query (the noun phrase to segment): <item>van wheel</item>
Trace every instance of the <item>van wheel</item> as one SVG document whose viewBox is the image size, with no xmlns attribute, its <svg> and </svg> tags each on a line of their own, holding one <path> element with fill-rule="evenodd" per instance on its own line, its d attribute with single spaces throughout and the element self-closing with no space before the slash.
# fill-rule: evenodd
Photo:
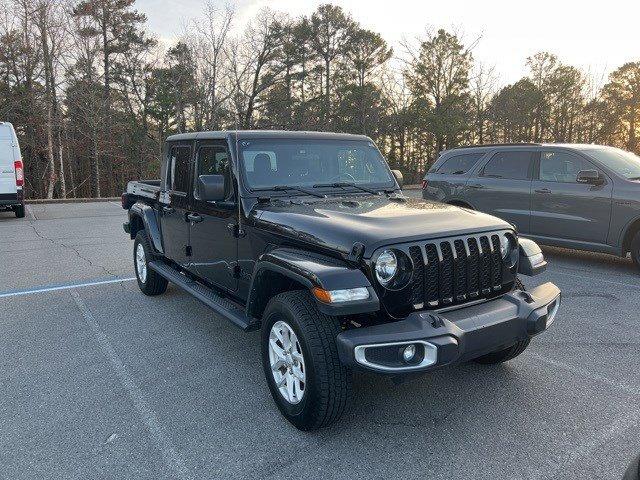
<svg viewBox="0 0 640 480">
<path fill-rule="evenodd" d="M 165 292 L 168 284 L 167 280 L 149 267 L 149 261 L 153 259 L 153 252 L 146 232 L 143 230 L 137 233 L 134 243 L 134 266 L 138 285 L 141 291 L 146 295 L 152 296 L 159 295 Z"/>
<path fill-rule="evenodd" d="M 523 353 L 530 343 L 530 339 L 526 339 L 518 342 L 510 347 L 496 352 L 492 352 L 476 359 L 474 361 L 480 364 L 499 364 L 510 360 L 518 356 Z M 525 286 L 519 278 L 517 278 L 515 284 L 515 290 L 526 290 Z"/>
<path fill-rule="evenodd" d="M 314 300 L 308 292 L 300 290 L 282 293 L 271 299 L 263 315 L 261 340 L 262 348 L 262 360 L 265 376 L 273 398 L 282 415 L 298 429 L 307 431 L 319 429 L 335 422 L 342 416 L 350 401 L 352 384 L 352 372 L 339 361 L 335 337 L 342 331 L 337 318 L 325 315 L 318 310 Z"/>
<path fill-rule="evenodd" d="M 632 241 L 631 246 L 631 255 L 634 262 L 637 268 L 640 269 L 640 232 L 638 232 Z"/>
<path fill-rule="evenodd" d="M 14 206 L 14 211 L 16 218 L 24 218 L 25 216 L 25 207 L 23 203 L 22 205 L 20 205 Z"/>
</svg>

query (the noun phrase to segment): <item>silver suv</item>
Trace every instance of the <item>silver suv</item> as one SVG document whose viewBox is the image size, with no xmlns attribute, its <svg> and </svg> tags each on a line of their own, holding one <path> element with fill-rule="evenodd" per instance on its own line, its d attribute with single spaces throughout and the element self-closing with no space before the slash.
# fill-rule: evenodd
<svg viewBox="0 0 640 480">
<path fill-rule="evenodd" d="M 607 146 L 574 144 L 503 144 L 458 148 L 443 152 L 424 177 L 422 197 L 485 212 L 502 218 L 515 226 L 521 235 L 534 239 L 543 244 L 594 251 L 624 256 L 630 252 L 634 262 L 640 269 L 640 157 L 626 151 Z"/>
</svg>

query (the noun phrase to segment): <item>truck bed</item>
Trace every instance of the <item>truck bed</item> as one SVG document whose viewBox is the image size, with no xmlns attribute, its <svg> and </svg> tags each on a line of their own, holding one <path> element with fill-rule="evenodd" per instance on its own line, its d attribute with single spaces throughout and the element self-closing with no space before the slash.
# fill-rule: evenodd
<svg viewBox="0 0 640 480">
<path fill-rule="evenodd" d="M 130 181 L 127 185 L 126 195 L 133 197 L 139 197 L 157 200 L 160 189 L 160 180 L 139 180 L 137 181 Z"/>
</svg>

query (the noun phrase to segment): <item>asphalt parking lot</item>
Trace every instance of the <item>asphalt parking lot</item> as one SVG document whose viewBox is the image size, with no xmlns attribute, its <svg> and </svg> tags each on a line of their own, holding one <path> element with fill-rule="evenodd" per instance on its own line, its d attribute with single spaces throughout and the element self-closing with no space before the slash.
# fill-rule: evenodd
<svg viewBox="0 0 640 480">
<path fill-rule="evenodd" d="M 562 288 L 565 300 L 556 323 L 548 333 L 534 340 L 526 353 L 505 365 L 488 367 L 470 364 L 444 369 L 400 385 L 375 375 L 357 374 L 354 407 L 336 426 L 314 433 L 298 432 L 281 417 L 271 399 L 260 366 L 258 333 L 245 334 L 218 318 L 196 300 L 171 285 L 165 295 L 151 299 L 141 294 L 132 278 L 132 243 L 120 228 L 126 214 L 117 203 L 29 205 L 26 218 L 18 221 L 11 213 L 0 213 L 0 476 L 4 478 L 139 478 L 143 479 L 270 478 L 589 479 L 621 479 L 627 464 L 640 450 L 640 279 L 630 260 L 545 247 L 550 266 L 543 276 L 525 281 L 529 286 L 551 280 Z"/>
</svg>

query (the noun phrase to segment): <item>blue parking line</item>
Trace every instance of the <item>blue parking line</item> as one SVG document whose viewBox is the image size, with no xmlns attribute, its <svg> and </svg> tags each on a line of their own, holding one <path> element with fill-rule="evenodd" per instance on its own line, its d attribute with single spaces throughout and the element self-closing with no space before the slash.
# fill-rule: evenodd
<svg viewBox="0 0 640 480">
<path fill-rule="evenodd" d="M 98 279 L 80 283 L 70 283 L 53 285 L 43 286 L 20 290 L 13 290 L 2 292 L 0 292 L 0 298 L 20 296 L 46 292 L 56 291 L 100 285 L 127 282 L 136 280 L 135 276 L 128 278 L 124 278 Z"/>
</svg>

